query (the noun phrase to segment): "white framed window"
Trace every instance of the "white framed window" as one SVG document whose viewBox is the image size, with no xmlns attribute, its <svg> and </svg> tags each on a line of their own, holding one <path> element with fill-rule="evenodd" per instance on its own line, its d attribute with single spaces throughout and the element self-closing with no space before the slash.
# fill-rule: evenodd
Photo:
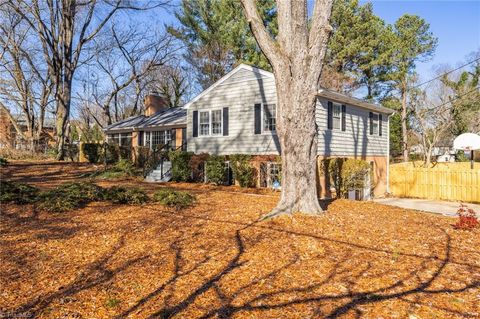
<svg viewBox="0 0 480 319">
<path fill-rule="evenodd" d="M 263 104 L 262 106 L 263 110 L 262 115 L 263 113 L 263 131 L 266 132 L 276 132 L 276 104 Z"/>
<path fill-rule="evenodd" d="M 375 135 L 379 135 L 379 114 L 377 113 L 373 113 L 372 124 L 373 130 L 373 134 Z"/>
<path fill-rule="evenodd" d="M 201 136 L 206 136 L 210 135 L 210 112 L 208 111 L 200 111 L 199 118 L 199 129 L 200 127 L 199 134 Z"/>
<path fill-rule="evenodd" d="M 211 113 L 211 124 L 212 130 L 211 134 L 214 135 L 221 135 L 222 133 L 222 110 L 212 110 Z"/>
<path fill-rule="evenodd" d="M 333 104 L 333 111 L 332 109 L 333 115 L 333 129 L 340 129 L 341 127 L 341 105 L 339 104 Z"/>
<path fill-rule="evenodd" d="M 218 110 L 202 111 L 199 112 L 199 136 L 222 135 L 223 131 L 223 116 L 222 118 L 223 113 L 221 109 Z"/>
<path fill-rule="evenodd" d="M 119 145 L 122 146 L 131 146 L 132 144 L 132 133 L 120 133 L 119 136 Z"/>
<path fill-rule="evenodd" d="M 151 148 L 153 148 L 159 145 L 161 146 L 166 145 L 171 145 L 172 141 L 172 134 L 171 130 L 163 130 L 161 131 L 153 131 L 145 132 L 144 139 L 144 146 L 148 146 Z"/>
<path fill-rule="evenodd" d="M 281 163 L 271 162 L 269 162 L 267 168 L 268 166 L 267 179 L 267 183 L 268 187 L 272 187 L 276 183 L 280 183 L 281 179 Z"/>
</svg>

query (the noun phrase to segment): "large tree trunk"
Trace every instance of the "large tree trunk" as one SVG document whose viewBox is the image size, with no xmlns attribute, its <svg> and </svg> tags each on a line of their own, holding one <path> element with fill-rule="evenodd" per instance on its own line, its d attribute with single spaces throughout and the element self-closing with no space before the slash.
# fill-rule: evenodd
<svg viewBox="0 0 480 319">
<path fill-rule="evenodd" d="M 60 88 L 57 98 L 56 130 L 57 138 L 57 160 L 65 160 L 65 140 L 67 132 L 68 121 L 70 113 L 71 95 L 71 80 L 64 81 L 64 88 Z"/>
<path fill-rule="evenodd" d="M 308 214 L 319 214 L 322 210 L 319 204 L 317 190 L 317 140 L 315 116 L 316 93 L 300 79 L 291 78 L 286 81 L 280 80 L 276 81 L 278 104 L 281 111 L 279 118 L 279 126 L 277 130 L 280 138 L 282 165 L 282 191 L 280 200 L 276 207 L 268 216 L 289 213 L 300 212 Z"/>
<path fill-rule="evenodd" d="M 331 12 L 332 0 L 317 0 L 309 20 L 306 1 L 290 0 L 277 1 L 277 5 L 279 32 L 277 38 L 273 39 L 266 29 L 257 9 L 255 0 L 242 0 L 245 14 L 254 35 L 260 47 L 272 66 L 275 76 L 277 95 L 277 119 L 278 123 L 277 132 L 280 142 L 282 161 L 282 192 L 280 200 L 275 209 L 268 216 L 273 216 L 298 212 L 310 214 L 317 214 L 322 211 L 318 202 L 316 174 L 317 132 L 315 117 L 316 95 L 318 91 L 325 53 L 329 35 L 332 29 L 328 22 Z"/>
</svg>

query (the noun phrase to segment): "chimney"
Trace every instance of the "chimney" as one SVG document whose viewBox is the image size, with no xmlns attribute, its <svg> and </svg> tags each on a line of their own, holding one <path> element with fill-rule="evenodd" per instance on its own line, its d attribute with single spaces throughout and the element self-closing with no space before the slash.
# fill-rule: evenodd
<svg viewBox="0 0 480 319">
<path fill-rule="evenodd" d="M 150 116 L 168 107 L 168 102 L 164 95 L 157 93 L 159 92 L 152 91 L 152 92 L 146 95 L 144 99 L 145 111 L 145 116 Z"/>
</svg>

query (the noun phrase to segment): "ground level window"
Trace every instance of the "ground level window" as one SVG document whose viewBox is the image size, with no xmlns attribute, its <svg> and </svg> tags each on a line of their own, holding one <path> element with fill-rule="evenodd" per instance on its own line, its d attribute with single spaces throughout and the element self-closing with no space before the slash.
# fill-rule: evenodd
<svg viewBox="0 0 480 319">
<path fill-rule="evenodd" d="M 275 186 L 280 186 L 281 184 L 281 164 L 276 162 L 264 162 L 260 163 L 260 187 L 267 187 L 271 188 Z"/>
<path fill-rule="evenodd" d="M 120 147 L 121 146 L 131 147 L 132 145 L 132 134 L 130 133 L 120 133 L 119 140 Z"/>
<path fill-rule="evenodd" d="M 173 146 L 172 131 L 170 130 L 164 130 L 160 131 L 157 131 L 145 132 L 144 144 L 145 146 L 149 146 L 151 148 L 155 148 L 155 147 L 159 148 L 164 146 L 167 145 L 171 147 Z"/>
</svg>

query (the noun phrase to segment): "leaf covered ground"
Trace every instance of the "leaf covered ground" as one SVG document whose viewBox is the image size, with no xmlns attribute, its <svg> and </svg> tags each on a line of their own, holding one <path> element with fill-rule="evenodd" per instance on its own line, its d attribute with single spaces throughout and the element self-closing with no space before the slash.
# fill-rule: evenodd
<svg viewBox="0 0 480 319">
<path fill-rule="evenodd" d="M 57 214 L 36 211 L 29 205 L 20 206 L 2 204 L 0 256 L 0 310 L 2 315 L 26 315 L 41 318 L 357 318 L 480 318 L 480 230 L 460 231 L 452 227 L 455 219 L 372 203 L 336 200 L 328 208 L 328 212 L 319 217 L 297 215 L 259 222 L 258 218 L 275 206 L 279 194 L 255 190 L 242 193 L 236 188 L 219 188 L 197 184 L 172 184 L 168 186 L 195 192 L 199 201 L 195 207 L 178 211 L 167 209 L 155 203 L 141 206 L 115 205 L 106 202 L 90 204 L 83 209 Z M 2 178 L 32 183 L 41 187 L 49 187 L 65 181 L 77 179 L 94 167 L 83 165 L 51 163 L 47 164 L 11 164 L 1 170 Z M 102 181 L 101 185 L 134 184 L 144 187 L 150 193 L 166 185 L 154 185 L 132 180 Z"/>
</svg>

